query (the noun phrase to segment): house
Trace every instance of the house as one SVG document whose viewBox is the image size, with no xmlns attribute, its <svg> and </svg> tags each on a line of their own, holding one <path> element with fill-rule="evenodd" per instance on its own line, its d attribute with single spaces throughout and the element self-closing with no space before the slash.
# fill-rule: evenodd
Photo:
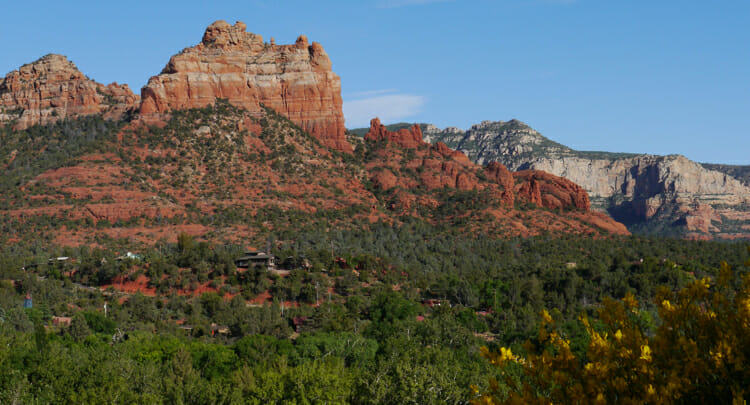
<svg viewBox="0 0 750 405">
<path fill-rule="evenodd" d="M 302 316 L 298 317 L 294 317 L 292 320 L 295 332 L 300 333 L 302 332 L 305 325 L 307 323 L 308 317 L 305 317 Z"/>
<path fill-rule="evenodd" d="M 247 268 L 260 266 L 264 266 L 269 269 L 274 269 L 276 265 L 276 259 L 274 255 L 267 253 L 259 251 L 247 251 L 244 256 L 239 258 L 235 260 L 236 267 L 241 268 Z"/>
<path fill-rule="evenodd" d="M 214 336 L 217 334 L 228 335 L 231 333 L 229 327 L 225 325 L 218 325 L 212 322 L 211 327 L 211 335 Z"/>
<path fill-rule="evenodd" d="M 142 256 L 138 254 L 133 253 L 129 251 L 123 255 L 116 258 L 116 260 L 120 261 L 128 259 L 133 260 L 139 261 L 142 260 Z"/>
<path fill-rule="evenodd" d="M 51 321 L 53 325 L 58 326 L 70 326 L 70 325 L 72 321 L 72 317 L 58 316 L 53 316 Z"/>
</svg>

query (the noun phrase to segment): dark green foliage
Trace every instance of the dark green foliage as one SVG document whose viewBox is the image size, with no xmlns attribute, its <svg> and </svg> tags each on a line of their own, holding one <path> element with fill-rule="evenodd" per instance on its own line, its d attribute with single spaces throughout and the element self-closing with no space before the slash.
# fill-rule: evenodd
<svg viewBox="0 0 750 405">
<path fill-rule="evenodd" d="M 714 263 L 723 259 L 742 272 L 749 253 L 739 244 L 631 237 L 608 240 L 535 238 L 507 240 L 468 238 L 417 221 L 399 226 L 380 224 L 361 232 L 298 233 L 296 240 L 279 247 L 294 263 L 307 261 L 328 271 L 324 273 L 297 269 L 286 277 L 270 276 L 261 268 L 234 275 L 239 286 L 280 285 L 278 294 L 299 299 L 305 286 L 318 285 L 323 296 L 319 305 L 282 309 L 280 303 L 249 308 L 240 295 L 228 300 L 213 292 L 198 297 L 129 295 L 122 304 L 98 291 L 72 287 L 68 278 L 61 273 L 62 280 L 9 271 L 17 282 L 0 284 L 3 323 L 0 327 L 0 393 L 2 402 L 104 402 L 116 398 L 135 403 L 331 402 L 338 403 L 434 403 L 467 401 L 469 384 L 486 382 L 486 376 L 497 372 L 477 354 L 480 345 L 512 345 L 534 337 L 540 310 L 546 307 L 571 339 L 571 346 L 578 354 L 588 345 L 587 336 L 575 320 L 580 313 L 591 313 L 602 297 L 634 292 L 645 308 L 639 321 L 652 331 L 658 323 L 650 300 L 657 284 L 676 289 L 695 277 L 716 276 Z M 86 248 L 44 251 L 40 247 L 12 248 L 23 263 L 65 253 L 80 258 L 81 280 L 96 280 L 96 271 L 113 263 L 124 272 L 147 263 L 152 268 L 168 269 L 196 249 L 202 261 L 216 252 L 230 252 L 230 247 L 210 246 L 204 251 L 194 239 L 183 235 L 175 245 L 160 245 L 158 251 L 143 251 L 143 262 L 115 260 L 111 252 Z M 51 314 L 73 316 L 71 327 L 51 327 Z M 368 287 L 352 283 L 353 265 L 360 274 L 370 274 Z M 35 309 L 19 309 L 26 291 L 33 292 Z M 346 263 L 330 259 L 330 241 Z M 14 257 L 0 255 L 0 266 L 9 269 Z M 474 335 L 483 333 L 495 339 L 490 343 Z M 107 297 L 108 317 L 99 310 Z M 51 274 L 48 269 L 36 268 L 37 274 Z M 176 326 L 175 320 L 183 320 L 186 330 Z M 294 327 L 302 333 L 290 340 Z"/>
<path fill-rule="evenodd" d="M 85 320 L 87 326 L 92 332 L 110 334 L 114 333 L 117 325 L 115 321 L 106 317 L 102 314 L 97 312 L 87 311 L 82 313 Z"/>
<path fill-rule="evenodd" d="M 84 339 L 90 334 L 90 330 L 86 320 L 82 313 L 79 312 L 74 315 L 71 322 L 68 332 L 71 336 L 76 342 L 80 342 Z"/>
<path fill-rule="evenodd" d="M 108 142 L 113 140 L 125 122 L 114 122 L 105 120 L 99 115 L 90 116 L 66 120 L 44 126 L 36 125 L 24 130 L 13 131 L 10 125 L 0 127 L 0 175 L 0 190 L 4 190 L 0 198 L 0 208 L 9 209 L 13 201 L 26 201 L 25 204 L 30 204 L 29 200 L 23 198 L 23 194 L 45 194 L 45 189 L 33 186 L 24 192 L 19 189 L 32 179 L 45 171 L 71 165 L 80 156 L 90 153 L 111 151 L 106 147 Z"/>
</svg>

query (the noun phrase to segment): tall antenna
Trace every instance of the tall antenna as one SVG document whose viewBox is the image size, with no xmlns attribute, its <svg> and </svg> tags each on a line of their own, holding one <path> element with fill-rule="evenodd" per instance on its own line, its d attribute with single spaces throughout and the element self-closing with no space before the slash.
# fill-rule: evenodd
<svg viewBox="0 0 750 405">
<path fill-rule="evenodd" d="M 316 307 L 319 306 L 319 298 L 318 293 L 319 283 L 317 280 L 315 284 L 316 298 Z"/>
</svg>

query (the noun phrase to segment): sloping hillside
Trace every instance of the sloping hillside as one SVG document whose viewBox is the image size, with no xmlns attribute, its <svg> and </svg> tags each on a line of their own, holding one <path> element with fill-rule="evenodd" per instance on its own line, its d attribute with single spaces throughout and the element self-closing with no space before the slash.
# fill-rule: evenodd
<svg viewBox="0 0 750 405">
<path fill-rule="evenodd" d="M 4 237 L 14 241 L 42 238 L 62 244 L 96 243 L 101 238 L 123 238 L 148 245 L 162 238 L 173 239 L 182 230 L 216 241 L 252 240 L 261 243 L 269 235 L 295 231 L 307 226 L 362 226 L 379 221 L 397 221 L 406 214 L 460 230 L 482 229 L 498 237 L 552 233 L 622 233 L 625 229 L 603 215 L 588 212 L 588 201 L 576 204 L 582 191 L 570 183 L 541 173 L 514 177 L 502 167 L 473 165 L 465 156 L 442 145 L 432 146 L 421 141 L 421 134 L 412 134 L 413 144 L 405 144 L 381 131 L 382 138 L 372 135 L 351 154 L 332 150 L 285 118 L 266 107 L 261 114 L 248 112 L 220 100 L 214 107 L 174 112 L 168 121 L 153 126 L 138 120 L 120 123 L 91 118 L 71 120 L 44 127 L 35 126 L 23 131 L 2 130 L 3 179 L 0 215 L 4 216 Z"/>
</svg>

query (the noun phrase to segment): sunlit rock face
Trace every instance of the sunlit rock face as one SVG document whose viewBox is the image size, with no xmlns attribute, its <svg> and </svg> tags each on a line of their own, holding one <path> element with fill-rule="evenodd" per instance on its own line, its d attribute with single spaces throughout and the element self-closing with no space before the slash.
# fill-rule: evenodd
<svg viewBox="0 0 750 405">
<path fill-rule="evenodd" d="M 142 101 L 140 110 L 142 115 L 161 114 L 174 110 L 205 106 L 214 103 L 217 98 L 227 99 L 231 104 L 242 107 L 250 111 L 261 111 L 260 104 L 264 104 L 288 118 L 321 141 L 325 145 L 341 151 L 351 151 L 353 147 L 346 141 L 342 104 L 340 79 L 331 69 L 331 61 L 321 45 L 316 42 L 309 44 L 306 36 L 300 36 L 292 45 L 277 45 L 272 41 L 266 44 L 260 35 L 247 32 L 245 24 L 241 22 L 231 25 L 224 21 L 217 21 L 207 28 L 200 44 L 186 49 L 173 56 L 160 74 L 152 77 L 141 91 Z"/>
<path fill-rule="evenodd" d="M 10 73 L 0 80 L 0 125 L 12 123 L 15 129 L 24 129 L 36 124 L 44 125 L 68 118 L 103 113 L 106 118 L 119 119 L 126 111 L 134 109 L 139 101 L 139 97 L 133 94 L 127 85 L 111 84 L 106 86 L 90 79 L 80 72 L 73 62 L 61 55 L 49 54 Z"/>
</svg>

